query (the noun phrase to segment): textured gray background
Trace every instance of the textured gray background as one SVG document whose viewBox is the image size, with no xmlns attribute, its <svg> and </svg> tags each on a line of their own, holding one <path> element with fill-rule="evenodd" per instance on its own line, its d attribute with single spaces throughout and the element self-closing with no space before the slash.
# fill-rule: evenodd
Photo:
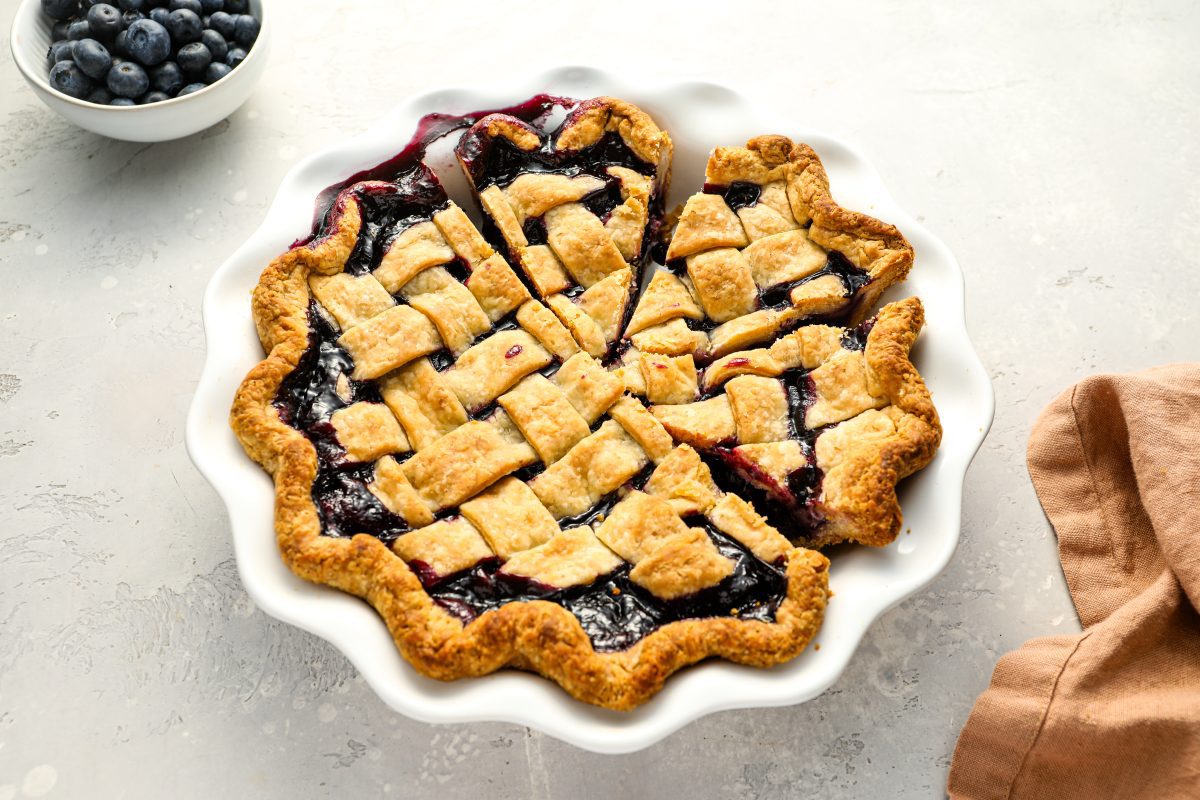
<svg viewBox="0 0 1200 800">
<path fill-rule="evenodd" d="M 0 54 L 0 770 L 0 797 L 376 796 L 505 798 L 678 796 L 923 798 L 940 795 L 957 733 L 998 657 L 1030 637 L 1078 630 L 1047 526 L 1028 481 L 1023 458 L 1026 433 L 1039 408 L 1079 376 L 1196 357 L 1197 242 L 1200 238 L 1200 110 L 1199 7 L 1192 3 L 914 3 L 805 11 L 793 3 L 740 3 L 737 17 L 608 2 L 583 9 L 516 1 L 477 11 L 461 4 L 288 1 L 266 77 L 254 97 L 228 120 L 190 139 L 152 146 L 117 143 L 72 128 L 39 104 L 5 53 Z M 438 84 L 466 84 L 480 73 L 521 75 L 562 62 L 732 82 L 797 119 L 859 142 L 897 198 L 955 250 L 966 272 L 969 327 L 994 381 L 999 405 L 995 425 L 966 482 L 962 545 L 936 584 L 879 620 L 837 686 L 806 706 L 714 714 L 645 752 L 616 758 L 591 755 L 509 724 L 428 727 L 389 712 L 328 644 L 257 613 L 238 583 L 224 509 L 184 454 L 182 424 L 204 353 L 198 302 L 210 274 L 258 224 L 283 174 L 301 156 L 361 128 L 405 96 Z"/>
</svg>

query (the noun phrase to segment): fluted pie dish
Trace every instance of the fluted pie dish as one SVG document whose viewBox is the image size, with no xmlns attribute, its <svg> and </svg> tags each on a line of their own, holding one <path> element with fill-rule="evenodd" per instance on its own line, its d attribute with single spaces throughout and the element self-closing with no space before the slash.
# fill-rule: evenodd
<svg viewBox="0 0 1200 800">
<path fill-rule="evenodd" d="M 842 598 L 831 599 L 829 545 L 834 563 L 894 542 L 903 525 L 896 484 L 933 461 L 943 430 L 928 389 L 910 355 L 926 318 L 921 299 L 879 300 L 914 267 L 914 247 L 894 225 L 841 205 L 815 148 L 768 132 L 711 144 L 704 174 L 681 204 L 669 205 L 675 147 L 670 126 L 627 98 L 539 96 L 494 112 L 460 113 L 453 105 L 422 121 L 410 143 L 321 191 L 311 232 L 267 261 L 253 294 L 252 315 L 263 354 L 237 389 L 230 420 L 241 446 L 274 480 L 274 531 L 283 562 L 299 577 L 364 599 L 377 611 L 400 654 L 419 674 L 461 686 L 532 672 L 554 681 L 575 699 L 606 709 L 633 710 L 697 669 L 670 678 L 679 669 L 713 658 L 762 668 L 795 661 Z"/>
</svg>

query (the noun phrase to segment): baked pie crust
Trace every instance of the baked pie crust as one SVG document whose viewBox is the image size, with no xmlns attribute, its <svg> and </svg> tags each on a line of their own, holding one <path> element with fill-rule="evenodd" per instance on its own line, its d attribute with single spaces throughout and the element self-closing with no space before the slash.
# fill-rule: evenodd
<svg viewBox="0 0 1200 800">
<path fill-rule="evenodd" d="M 827 557 L 790 540 L 720 474 L 727 463 L 753 463 L 756 475 L 780 478 L 817 464 L 824 490 L 805 501 L 821 523 L 798 537 L 809 544 L 849 539 L 882 545 L 899 525 L 894 482 L 928 462 L 938 442 L 937 416 L 907 353 L 923 319 L 915 298 L 885 307 L 874 321 L 853 328 L 798 323 L 843 313 L 856 323 L 884 286 L 906 273 L 912 252 L 893 228 L 834 206 L 812 150 L 769 136 L 713 156 L 708 183 L 759 184 L 756 202 L 732 207 L 713 191 L 686 206 L 668 246 L 668 263 L 684 260 L 686 278 L 658 271 L 634 310 L 640 279 L 658 235 L 671 158 L 671 140 L 643 111 L 621 100 L 598 98 L 577 104 L 553 135 L 518 117 L 495 113 L 477 120 L 457 149 L 486 219 L 482 234 L 419 160 L 389 181 L 360 181 L 338 191 L 312 240 L 293 247 L 266 267 L 252 298 L 253 317 L 267 357 L 248 374 L 235 399 L 230 421 L 247 453 L 275 478 L 277 539 L 283 558 L 296 575 L 363 597 L 381 614 L 403 656 L 423 675 L 449 680 L 515 666 L 553 679 L 579 700 L 615 709 L 631 709 L 654 695 L 673 671 L 712 656 L 759 667 L 782 663 L 802 651 L 819 627 L 829 594 Z M 713 346 L 712 332 L 760 311 L 762 291 L 788 282 L 794 308 L 816 308 L 797 301 L 799 261 L 834 247 L 868 277 L 844 291 L 841 305 L 779 323 L 774 341 L 733 336 L 734 349 Z M 840 264 L 808 282 L 843 280 L 849 269 Z M 815 387 L 799 406 L 787 387 L 799 382 Z"/>
</svg>

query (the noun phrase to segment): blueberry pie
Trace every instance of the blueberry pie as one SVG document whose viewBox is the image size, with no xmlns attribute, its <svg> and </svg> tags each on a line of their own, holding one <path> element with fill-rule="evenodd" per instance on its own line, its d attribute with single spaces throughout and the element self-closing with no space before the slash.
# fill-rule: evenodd
<svg viewBox="0 0 1200 800">
<path fill-rule="evenodd" d="M 815 153 L 779 137 L 760 137 L 744 148 L 715 150 L 706 186 L 668 226 L 663 206 L 671 167 L 672 140 L 643 111 L 620 99 L 554 100 L 569 112 L 557 127 L 521 108 L 466 118 L 456 152 L 483 214 L 478 228 L 416 153 L 334 191 L 309 238 L 267 266 L 252 297 L 253 316 L 267 357 L 248 374 L 235 399 L 230 422 L 246 450 L 276 481 L 276 536 L 284 559 L 297 575 L 363 597 L 379 611 L 403 655 L 423 674 L 449 680 L 511 667 L 539 672 L 585 703 L 626 710 L 648 700 L 674 671 L 711 656 L 763 667 L 793 659 L 814 637 L 828 599 L 828 559 L 810 547 L 845 540 L 884 545 L 900 523 L 894 483 L 931 459 L 941 433 L 927 391 L 907 356 L 923 320 L 919 300 L 895 302 L 868 318 L 877 296 L 911 266 L 911 250 L 896 229 L 834 205 Z M 665 265 L 640 289 L 652 253 Z"/>
</svg>

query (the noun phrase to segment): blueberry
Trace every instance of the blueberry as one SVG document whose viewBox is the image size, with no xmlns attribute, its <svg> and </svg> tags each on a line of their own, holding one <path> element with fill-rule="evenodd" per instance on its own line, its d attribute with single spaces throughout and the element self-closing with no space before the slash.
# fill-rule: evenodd
<svg viewBox="0 0 1200 800">
<path fill-rule="evenodd" d="M 118 0 L 118 6 L 124 11 L 141 11 L 145 8 L 147 4 L 145 0 Z"/>
<path fill-rule="evenodd" d="M 150 10 L 147 17 L 165 27 L 167 21 L 170 13 L 168 9 L 161 7 L 157 7 Z"/>
<path fill-rule="evenodd" d="M 223 62 L 228 52 L 228 44 L 222 36 L 214 30 L 209 29 L 202 32 L 201 41 L 211 54 L 213 61 L 219 61 Z"/>
<path fill-rule="evenodd" d="M 97 38 L 110 39 L 116 35 L 121 29 L 121 14 L 115 7 L 106 3 L 100 3 L 93 6 L 88 10 L 86 18 L 93 37 Z"/>
<path fill-rule="evenodd" d="M 160 102 L 170 99 L 166 93 L 159 91 L 151 91 L 138 99 L 138 103 L 142 105 Z"/>
<path fill-rule="evenodd" d="M 223 11 L 218 11 L 211 15 L 209 27 L 226 39 L 233 39 L 236 25 L 236 17 Z"/>
<path fill-rule="evenodd" d="M 226 64 L 232 68 L 237 66 L 244 61 L 247 56 L 247 52 L 243 49 L 239 47 L 229 49 L 225 61 Z"/>
<path fill-rule="evenodd" d="M 135 106 L 136 104 L 135 100 L 125 97 L 118 97 L 113 98 L 109 103 L 110 106 Z"/>
<path fill-rule="evenodd" d="M 170 55 L 171 49 L 171 38 L 166 28 L 152 19 L 138 20 L 128 29 L 125 46 L 130 55 L 145 66 L 150 66 L 160 63 Z"/>
<path fill-rule="evenodd" d="M 61 61 L 71 61 L 74 57 L 74 48 L 76 42 L 68 40 L 63 40 L 52 43 L 48 51 L 47 56 L 48 63 L 51 68 L 57 63 Z"/>
<path fill-rule="evenodd" d="M 256 18 L 248 14 L 242 14 L 237 17 L 235 23 L 235 38 L 238 43 L 246 47 L 250 46 L 254 43 L 258 36 L 260 31 L 260 23 Z"/>
<path fill-rule="evenodd" d="M 139 65 L 132 62 L 126 62 L 112 67 L 107 76 L 107 87 L 116 95 L 128 98 L 135 98 L 145 94 L 149 87 L 150 81 L 144 69 Z"/>
<path fill-rule="evenodd" d="M 115 38 L 113 43 L 112 52 L 117 53 L 123 53 L 127 54 L 127 49 L 128 31 L 123 29 Z"/>
<path fill-rule="evenodd" d="M 167 61 L 151 69 L 150 74 L 154 89 L 173 96 L 184 86 L 184 79 L 182 71 L 174 61 Z"/>
<path fill-rule="evenodd" d="M 170 12 L 166 26 L 174 42 L 179 45 L 195 42 L 200 39 L 203 28 L 199 15 L 188 9 L 177 9 Z"/>
<path fill-rule="evenodd" d="M 200 0 L 204 13 L 211 14 L 223 10 L 224 0 Z"/>
<path fill-rule="evenodd" d="M 98 80 L 104 78 L 112 65 L 112 59 L 110 53 L 104 46 L 94 39 L 84 39 L 75 44 L 74 51 L 74 60 L 80 68 L 88 77 Z"/>
<path fill-rule="evenodd" d="M 212 55 L 206 46 L 199 41 L 182 46 L 177 55 L 177 60 L 180 67 L 186 73 L 193 76 L 203 73 L 212 61 Z"/>
<path fill-rule="evenodd" d="M 51 37 L 52 41 L 59 41 L 67 39 L 70 22 L 67 20 L 59 20 L 54 23 L 51 30 Z"/>
<path fill-rule="evenodd" d="M 41 6 L 43 13 L 57 20 L 65 20 L 79 13 L 79 0 L 41 0 Z"/>
<path fill-rule="evenodd" d="M 205 72 L 205 82 L 211 85 L 229 74 L 233 69 L 225 63 L 213 62 L 208 67 Z"/>
<path fill-rule="evenodd" d="M 249 5 L 248 0 L 227 0 L 224 4 L 224 9 L 232 14 L 237 14 L 246 13 L 249 9 Z"/>
<path fill-rule="evenodd" d="M 103 105 L 110 104 L 114 96 L 104 87 L 96 87 L 85 99 L 91 103 Z"/>
<path fill-rule="evenodd" d="M 169 0 L 168 8 L 173 11 L 179 9 L 186 9 L 191 11 L 199 16 L 204 13 L 200 0 Z"/>
<path fill-rule="evenodd" d="M 49 75 L 51 85 L 57 90 L 74 98 L 83 99 L 92 91 L 94 85 L 84 72 L 72 61 L 62 61 L 55 64 Z"/>
<path fill-rule="evenodd" d="M 91 32 L 89 24 L 86 20 L 77 20 L 70 23 L 68 27 L 68 38 L 72 40 L 79 40 L 91 37 Z"/>
<path fill-rule="evenodd" d="M 123 30 L 128 28 L 132 24 L 137 21 L 146 17 L 139 11 L 126 11 L 121 14 L 121 25 Z"/>
<path fill-rule="evenodd" d="M 176 97 L 181 97 L 201 90 L 206 88 L 206 84 L 197 82 L 189 84 L 181 89 Z"/>
</svg>

